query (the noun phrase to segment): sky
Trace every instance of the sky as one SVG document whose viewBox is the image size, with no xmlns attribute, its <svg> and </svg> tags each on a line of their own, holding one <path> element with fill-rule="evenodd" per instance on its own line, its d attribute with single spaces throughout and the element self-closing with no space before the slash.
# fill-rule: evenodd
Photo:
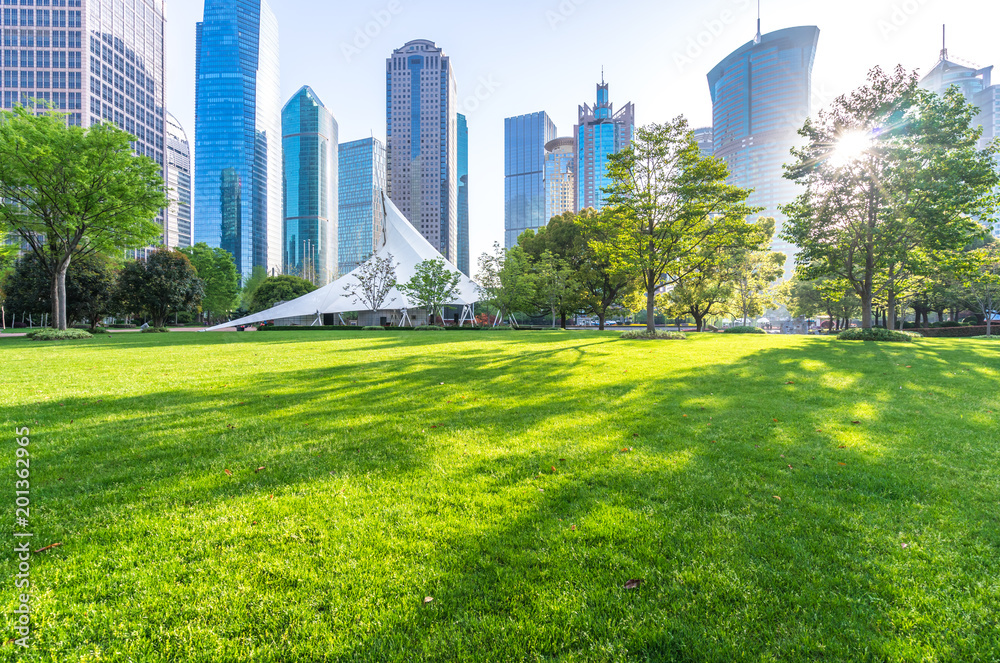
<svg viewBox="0 0 1000 663">
<path fill-rule="evenodd" d="M 372 136 L 385 141 L 385 58 L 411 39 L 431 39 L 450 56 L 458 84 L 459 109 L 468 117 L 470 137 L 470 231 L 472 259 L 503 239 L 503 118 L 544 110 L 551 116 L 561 136 L 571 135 L 579 104 L 593 103 L 603 70 L 616 108 L 631 100 L 636 106 L 636 123 L 644 125 L 684 115 L 693 127 L 711 126 L 711 101 L 705 75 L 723 58 L 755 36 L 758 5 L 755 0 L 604 0 L 508 0 L 501 2 L 446 0 L 269 0 L 279 22 L 282 96 L 285 102 L 304 84 L 313 88 L 338 121 L 340 142 Z M 939 59 L 942 24 L 946 24 L 950 60 L 982 67 L 1000 63 L 1000 41 L 996 37 L 1000 8 L 999 0 L 761 0 L 762 32 L 800 25 L 817 25 L 821 31 L 813 78 L 813 112 L 825 106 L 837 96 L 864 84 L 866 72 L 875 65 L 928 71 Z M 203 16 L 203 0 L 167 0 L 167 108 L 179 119 L 194 143 L 195 25 Z"/>
</svg>

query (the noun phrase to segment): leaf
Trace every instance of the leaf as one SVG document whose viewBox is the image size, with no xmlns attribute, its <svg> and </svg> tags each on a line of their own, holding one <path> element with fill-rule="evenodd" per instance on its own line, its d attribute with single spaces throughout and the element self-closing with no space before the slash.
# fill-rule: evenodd
<svg viewBox="0 0 1000 663">
<path fill-rule="evenodd" d="M 576 525 L 574 524 L 570 527 L 571 531 L 576 531 Z"/>
<path fill-rule="evenodd" d="M 556 473 L 556 469 L 553 465 L 551 468 L 551 471 L 554 473 Z"/>
<path fill-rule="evenodd" d="M 862 423 L 859 421 L 852 421 L 852 424 L 855 425 L 859 425 Z"/>
<path fill-rule="evenodd" d="M 776 495 L 772 497 L 777 501 L 781 501 L 782 498 L 779 496 Z"/>
<path fill-rule="evenodd" d="M 39 554 L 63 545 L 63 542 L 58 542 L 34 551 L 34 554 Z"/>
<path fill-rule="evenodd" d="M 624 586 L 626 590 L 630 590 L 639 588 L 645 581 L 642 579 L 631 579 L 626 582 Z"/>
<path fill-rule="evenodd" d="M 778 419 L 776 418 L 773 419 L 774 422 L 778 422 Z"/>
<path fill-rule="evenodd" d="M 839 462 L 838 465 L 842 466 L 846 466 L 847 464 L 843 462 Z"/>
<path fill-rule="evenodd" d="M 434 601 L 434 598 L 430 596 L 426 596 L 423 602 L 425 605 L 430 603 Z"/>
<path fill-rule="evenodd" d="M 225 469 L 224 472 L 225 472 L 227 476 L 232 476 L 233 473 L 228 469 Z"/>
<path fill-rule="evenodd" d="M 256 473 L 260 473 L 262 471 L 266 469 L 267 468 L 263 466 L 256 469 Z"/>
<path fill-rule="evenodd" d="M 784 384 L 788 385 L 793 385 L 796 383 L 793 381 L 789 381 Z"/>
</svg>

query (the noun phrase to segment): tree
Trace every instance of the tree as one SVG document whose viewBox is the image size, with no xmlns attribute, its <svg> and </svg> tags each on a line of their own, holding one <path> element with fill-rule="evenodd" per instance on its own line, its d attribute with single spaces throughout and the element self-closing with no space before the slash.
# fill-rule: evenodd
<svg viewBox="0 0 1000 663">
<path fill-rule="evenodd" d="M 459 291 L 459 285 L 461 281 L 461 275 L 448 269 L 443 259 L 424 260 L 417 265 L 415 274 L 406 284 L 399 286 L 399 290 L 412 302 L 416 302 L 427 311 L 429 324 L 433 324 L 433 320 L 436 312 L 440 311 L 443 320 L 443 306 L 453 302 Z"/>
<path fill-rule="evenodd" d="M 112 310 L 113 296 L 117 276 L 115 266 L 108 257 L 98 254 L 90 254 L 72 262 L 66 275 L 67 309 L 67 324 L 88 321 L 92 330 Z M 12 313 L 20 312 L 31 315 L 40 315 L 51 312 L 51 281 L 39 259 L 32 253 L 26 253 L 16 262 L 14 268 L 4 281 L 4 290 L 6 294 L 5 306 Z"/>
<path fill-rule="evenodd" d="M 776 306 L 775 300 L 777 293 L 771 286 L 783 276 L 786 257 L 783 253 L 766 250 L 774 235 L 775 218 L 761 218 L 754 225 L 757 231 L 754 241 L 755 247 L 750 249 L 737 252 L 728 264 L 728 276 L 731 282 L 730 295 L 730 310 L 742 317 L 744 325 L 764 312 L 767 308 Z"/>
<path fill-rule="evenodd" d="M 977 231 L 972 218 L 991 216 L 995 203 L 990 193 L 999 181 L 994 166 L 995 146 L 979 152 L 976 147 L 981 131 L 970 126 L 976 111 L 955 87 L 942 98 L 917 88 L 917 76 L 898 68 L 890 75 L 875 67 L 868 75 L 868 85 L 838 99 L 799 131 L 809 144 L 792 152 L 797 161 L 786 168 L 786 176 L 807 188 L 795 202 L 782 208 L 789 218 L 781 237 L 799 246 L 798 271 L 804 280 L 830 275 L 848 282 L 862 302 L 862 327 L 871 328 L 873 300 L 884 294 L 892 324 L 899 285 L 920 267 L 913 261 L 918 247 L 929 254 L 964 246 Z"/>
<path fill-rule="evenodd" d="M 532 307 L 535 296 L 535 288 L 528 258 L 520 247 L 515 247 L 505 250 L 498 243 L 494 243 L 494 250 L 492 254 L 482 253 L 478 262 L 478 285 L 483 302 L 496 308 L 498 312 L 497 322 L 511 317 L 513 313 Z"/>
<path fill-rule="evenodd" d="M 285 275 L 266 278 L 262 284 L 257 288 L 251 301 L 250 313 L 256 313 L 273 307 L 280 303 L 296 299 L 316 290 L 316 286 L 310 281 L 296 276 Z"/>
<path fill-rule="evenodd" d="M 198 307 L 204 292 L 203 283 L 186 255 L 176 250 L 160 249 L 149 253 L 146 258 L 129 262 L 124 267 L 119 278 L 117 301 L 122 311 L 135 316 L 147 315 L 155 328 L 163 327 L 169 315 Z"/>
<path fill-rule="evenodd" d="M 757 210 L 745 204 L 750 191 L 727 184 L 728 170 L 724 162 L 713 158 L 703 158 L 685 119 L 680 117 L 667 124 L 637 128 L 635 140 L 630 147 L 609 157 L 608 174 L 611 183 L 606 189 L 608 208 L 604 225 L 605 237 L 593 241 L 594 250 L 599 256 L 608 260 L 616 271 L 635 274 L 645 291 L 647 298 L 647 330 L 655 333 L 655 297 L 658 289 L 674 284 L 728 254 L 744 248 L 754 231 L 745 219 Z"/>
<path fill-rule="evenodd" d="M 363 307 L 363 310 L 377 312 L 382 309 L 386 299 L 393 288 L 397 286 L 396 269 L 400 264 L 395 262 L 392 254 L 388 252 L 384 258 L 374 254 L 355 270 L 356 283 L 348 283 L 344 288 L 344 294 L 351 298 L 354 304 Z"/>
<path fill-rule="evenodd" d="M 704 320 L 714 313 L 721 313 L 732 292 L 732 285 L 729 277 L 731 273 L 728 263 L 718 262 L 707 262 L 702 269 L 690 274 L 680 281 L 668 295 L 672 313 L 693 316 L 698 332 L 704 331 Z"/>
<path fill-rule="evenodd" d="M 232 255 L 226 249 L 209 247 L 206 243 L 199 243 L 194 246 L 180 249 L 189 259 L 196 270 L 199 278 L 204 282 L 204 295 L 202 299 L 202 309 L 209 313 L 209 325 L 213 316 L 224 316 L 237 307 L 240 295 L 238 272 Z"/>
<path fill-rule="evenodd" d="M 556 256 L 551 252 L 546 250 L 542 254 L 536 264 L 536 286 L 538 295 L 552 314 L 552 327 L 556 328 L 556 318 L 562 313 L 562 328 L 565 329 L 567 303 L 573 299 L 575 286 L 573 274 L 564 260 Z"/>
<path fill-rule="evenodd" d="M 268 278 L 266 269 L 262 266 L 254 266 L 250 275 L 243 284 L 240 294 L 240 307 L 249 311 L 252 305 L 253 297 L 260 285 Z"/>
<path fill-rule="evenodd" d="M 1000 308 L 1000 249 L 994 244 L 970 252 L 960 265 L 957 271 L 960 275 L 964 284 L 974 297 L 980 311 L 984 316 L 987 328 L 987 336 L 992 335 L 992 324 Z"/>
<path fill-rule="evenodd" d="M 72 259 L 95 253 L 111 255 L 148 246 L 163 234 L 154 218 L 167 204 L 161 168 L 152 159 L 134 155 L 130 144 L 134 137 L 110 124 L 99 124 L 86 129 L 68 126 L 64 115 L 45 113 L 38 115 L 31 109 L 20 107 L 0 113 L 0 222 L 18 236 L 38 259 L 50 278 L 53 326 L 64 330 L 67 325 L 66 274 Z"/>
</svg>

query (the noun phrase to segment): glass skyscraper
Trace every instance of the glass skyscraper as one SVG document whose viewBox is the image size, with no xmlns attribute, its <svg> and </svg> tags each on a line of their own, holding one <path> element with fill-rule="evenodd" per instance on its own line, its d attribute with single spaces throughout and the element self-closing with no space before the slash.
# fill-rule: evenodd
<svg viewBox="0 0 1000 663">
<path fill-rule="evenodd" d="M 520 235 L 529 228 L 536 230 L 546 226 L 549 220 L 546 214 L 544 176 L 545 164 L 545 145 L 557 137 L 556 127 L 545 111 L 505 119 L 505 248 L 516 246 Z"/>
<path fill-rule="evenodd" d="M 578 210 L 589 208 L 599 210 L 603 207 L 605 195 L 602 189 L 610 184 L 607 172 L 608 156 L 629 147 L 634 137 L 635 123 L 634 104 L 628 103 L 615 113 L 609 97 L 609 86 L 602 81 L 597 87 L 597 97 L 595 106 L 583 105 L 578 108 L 578 123 L 575 128 L 576 172 L 576 206 Z"/>
<path fill-rule="evenodd" d="M 339 144 L 339 226 L 338 230 L 339 250 L 339 272 L 341 276 L 352 271 L 374 253 L 380 247 L 384 226 L 384 213 L 382 197 L 386 187 L 385 148 L 381 142 L 372 138 Z"/>
<path fill-rule="evenodd" d="M 338 242 L 337 236 L 338 214 L 338 126 L 336 120 L 310 87 L 305 86 L 296 93 L 282 110 L 284 192 L 283 197 L 284 273 L 303 277 L 321 288 L 336 277 Z"/>
<path fill-rule="evenodd" d="M 457 160 L 458 168 L 458 257 L 456 265 L 460 271 L 467 276 L 471 276 L 470 272 L 469 201 L 468 176 L 468 126 L 466 117 L 459 113 L 457 117 L 458 125 L 458 156 Z"/>
<path fill-rule="evenodd" d="M 545 199 L 545 218 L 549 220 L 567 212 L 575 212 L 575 197 L 576 189 L 574 140 L 573 136 L 554 139 L 545 145 L 545 166 L 544 177 Z"/>
<path fill-rule="evenodd" d="M 714 156 L 714 140 L 713 129 L 710 127 L 704 127 L 702 128 L 697 128 L 693 130 L 694 138 L 698 144 L 702 157 L 709 157 Z"/>
<path fill-rule="evenodd" d="M 430 40 L 414 40 L 395 50 L 386 62 L 387 193 L 402 213 L 443 256 L 453 263 L 457 261 L 458 231 L 458 206 L 456 81 L 449 57 Z"/>
<path fill-rule="evenodd" d="M 204 21 L 197 24 L 195 147 L 195 200 L 194 241 L 225 249 L 234 255 L 238 271 L 247 279 L 255 266 L 265 267 L 270 274 L 282 272 L 282 147 L 277 20 L 265 0 L 205 0 Z"/>
<path fill-rule="evenodd" d="M 714 155 L 729 164 L 730 184 L 753 190 L 747 203 L 765 208 L 759 215 L 776 218 L 776 237 L 772 249 L 785 253 L 789 260 L 786 272 L 791 269 L 795 247 L 777 238 L 786 218 L 778 209 L 779 205 L 793 202 L 800 192 L 796 184 L 784 178 L 783 165 L 791 161 L 790 149 L 801 141 L 797 134 L 810 113 L 812 71 L 819 38 L 819 29 L 813 26 L 784 29 L 757 37 L 739 48 L 712 69 L 708 76 L 713 105 L 713 129 Z"/>
<path fill-rule="evenodd" d="M 171 247 L 187 247 L 192 245 L 192 193 L 190 145 L 186 134 L 177 119 L 171 114 L 167 113 L 167 132 L 166 157 L 168 168 L 168 182 L 171 204 L 167 211 L 167 219 L 164 243 Z"/>
</svg>

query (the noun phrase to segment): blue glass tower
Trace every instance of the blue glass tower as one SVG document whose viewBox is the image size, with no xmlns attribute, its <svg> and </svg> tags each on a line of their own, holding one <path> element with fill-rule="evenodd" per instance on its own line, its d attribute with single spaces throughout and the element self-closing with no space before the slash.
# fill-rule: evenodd
<svg viewBox="0 0 1000 663">
<path fill-rule="evenodd" d="M 608 186 L 607 165 L 609 155 L 625 149 L 630 145 L 634 135 L 635 121 L 634 104 L 628 103 L 615 113 L 609 97 L 609 86 L 602 81 L 597 87 L 597 97 L 595 106 L 583 105 L 578 108 L 578 122 L 575 128 L 576 188 L 576 206 L 578 211 L 586 208 L 601 209 L 604 203 L 604 187 Z"/>
<path fill-rule="evenodd" d="M 195 147 L 195 198 L 194 241 L 229 250 L 234 256 L 241 276 L 248 277 L 255 266 L 265 267 L 272 274 L 282 270 L 282 160 L 277 20 L 265 0 L 205 0 L 204 21 L 197 24 Z"/>
<path fill-rule="evenodd" d="M 339 226 L 338 233 L 339 249 L 338 253 L 340 276 L 349 273 L 368 258 L 378 248 L 384 225 L 383 195 L 386 185 L 385 148 L 381 142 L 371 138 L 339 144 Z"/>
<path fill-rule="evenodd" d="M 302 277 L 320 287 L 334 280 L 337 263 L 338 185 L 338 123 L 312 89 L 306 85 L 295 94 L 282 111 L 284 186 L 283 206 L 284 272 Z"/>
<path fill-rule="evenodd" d="M 794 182 L 783 178 L 783 165 L 791 160 L 790 151 L 800 140 L 797 133 L 811 112 L 811 76 L 819 38 L 819 28 L 812 26 L 785 29 L 763 35 L 759 31 L 755 39 L 743 45 L 718 64 L 707 76 L 713 102 L 713 133 L 714 155 L 727 162 L 730 172 L 729 183 L 753 190 L 747 203 L 765 208 L 760 215 L 776 218 L 776 236 L 786 218 L 778 209 L 779 205 L 793 202 L 799 192 Z M 788 271 L 796 248 L 776 238 L 772 248 L 789 256 Z"/>
<path fill-rule="evenodd" d="M 546 226 L 549 220 L 545 214 L 545 188 L 544 181 L 545 159 L 545 145 L 557 136 L 556 126 L 544 111 L 505 119 L 505 247 L 509 248 L 517 245 L 518 237 L 528 228 L 536 230 Z"/>
<path fill-rule="evenodd" d="M 456 265 L 461 272 L 470 277 L 469 211 L 468 168 L 468 126 L 466 117 L 458 113 L 458 155 L 457 159 L 458 169 L 458 259 Z"/>
</svg>

